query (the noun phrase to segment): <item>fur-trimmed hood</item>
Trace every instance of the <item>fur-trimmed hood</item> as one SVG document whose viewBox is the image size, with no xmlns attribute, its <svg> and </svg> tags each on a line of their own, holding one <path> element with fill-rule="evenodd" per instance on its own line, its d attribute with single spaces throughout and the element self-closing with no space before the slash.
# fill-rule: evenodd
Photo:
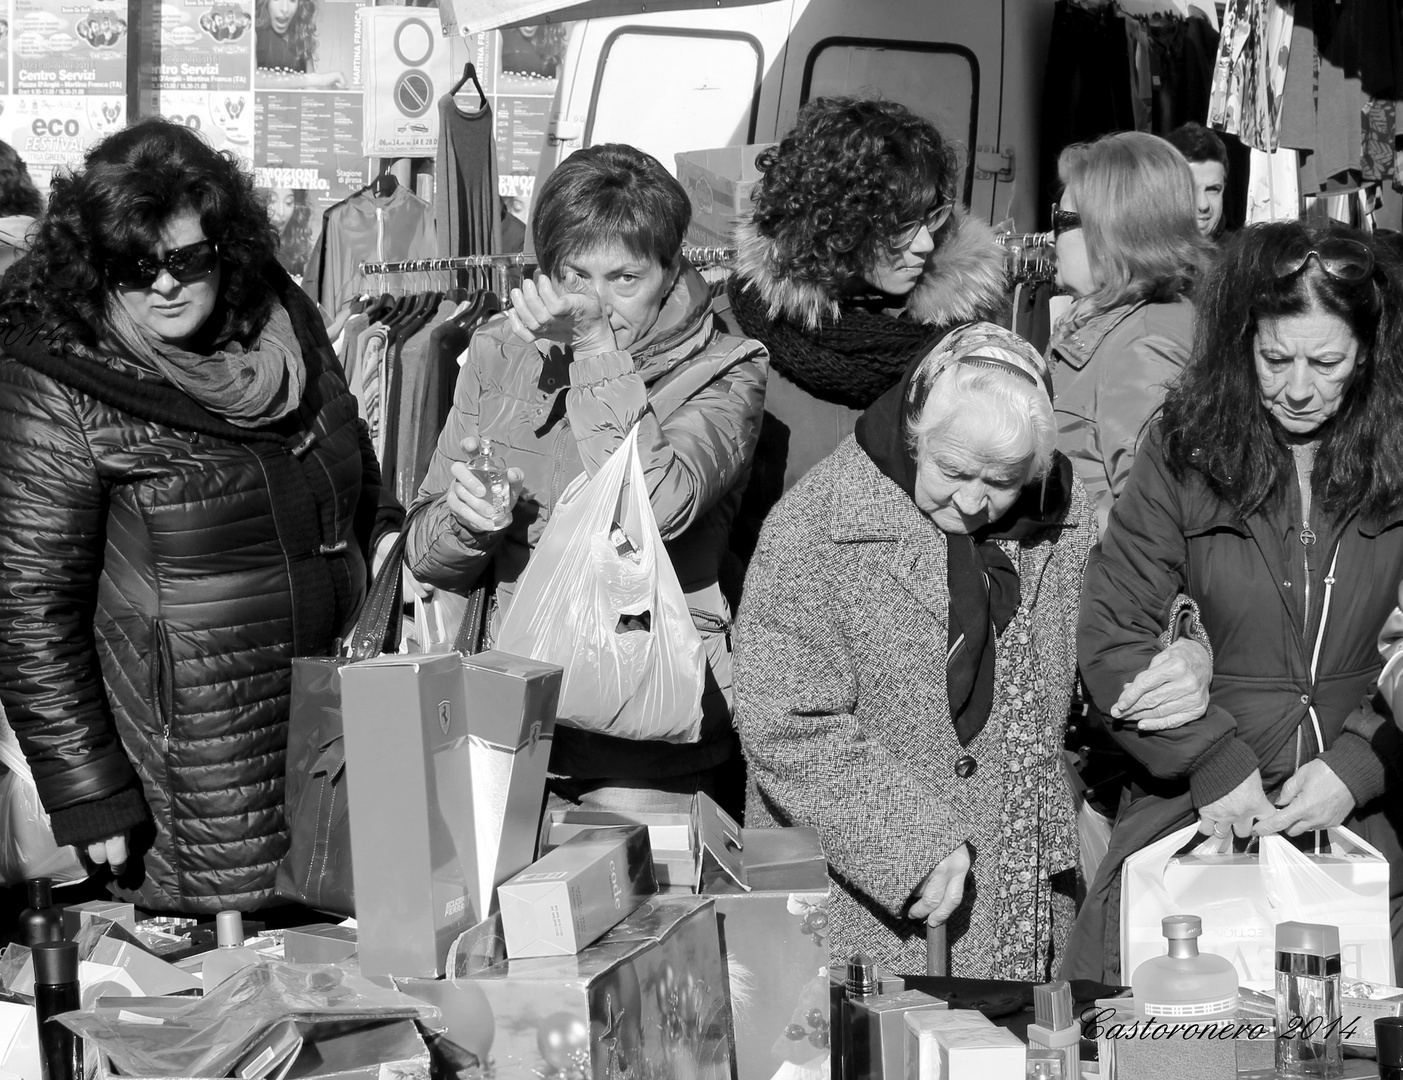
<svg viewBox="0 0 1403 1080">
<path fill-rule="evenodd" d="M 905 306 L 913 320 L 937 327 L 978 320 L 999 321 L 1008 304 L 1004 254 L 988 225 L 958 210 L 950 226 L 942 232 L 940 245 L 927 257 L 927 268 Z M 774 242 L 762 236 L 752 221 L 743 220 L 734 228 L 738 254 L 735 274 L 755 289 L 767 306 L 771 320 L 784 319 L 808 330 L 816 330 L 824 318 L 835 321 L 841 318 L 840 295 L 832 288 L 779 275 L 773 267 Z"/>
</svg>

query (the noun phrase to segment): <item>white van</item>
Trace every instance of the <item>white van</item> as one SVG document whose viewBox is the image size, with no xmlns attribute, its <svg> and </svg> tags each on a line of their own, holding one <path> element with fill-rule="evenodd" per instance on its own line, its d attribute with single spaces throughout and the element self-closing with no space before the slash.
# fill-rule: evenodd
<svg viewBox="0 0 1403 1080">
<path fill-rule="evenodd" d="M 973 214 L 995 224 L 1010 219 L 1023 231 L 1035 228 L 1039 187 L 1037 123 L 1054 0 L 773 0 L 763 3 L 713 3 L 705 8 L 657 11 L 657 5 L 623 1 L 582 10 L 638 8 L 637 12 L 579 19 L 572 26 L 537 182 L 574 149 L 606 142 L 628 142 L 672 165 L 678 152 L 776 141 L 790 127 L 800 106 L 812 97 L 836 94 L 881 96 L 901 102 L 934 122 L 964 149 L 963 197 Z"/>
</svg>

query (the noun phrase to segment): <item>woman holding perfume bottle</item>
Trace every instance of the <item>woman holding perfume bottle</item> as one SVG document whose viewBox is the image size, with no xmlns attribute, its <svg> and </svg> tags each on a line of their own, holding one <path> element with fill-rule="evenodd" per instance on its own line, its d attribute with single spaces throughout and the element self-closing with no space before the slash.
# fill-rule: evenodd
<svg viewBox="0 0 1403 1080">
<path fill-rule="evenodd" d="M 1124 726 L 1114 733 L 1136 765 L 1105 858 L 1078 919 L 1064 977 L 1119 979 L 1117 937 L 1105 914 L 1116 907 L 1121 864 L 1128 855 L 1196 819 L 1202 832 L 1222 837 L 1270 832 L 1299 833 L 1346 824 L 1383 852 L 1394 868 L 1391 902 L 1396 959 L 1403 964 L 1403 856 L 1395 811 L 1403 791 L 1403 734 L 1375 710 L 1373 686 L 1384 666 L 1376 642 L 1394 604 L 1393 586 L 1403 574 L 1403 270 L 1373 238 L 1348 229 L 1286 222 L 1250 227 L 1231 239 L 1196 295 L 1199 323 L 1194 352 L 1136 462 L 1088 570 L 1078 631 L 1081 670 L 1093 700 L 1108 706 L 1153 657 L 1161 612 L 1181 592 L 1195 600 L 1215 655 L 1208 713 L 1189 724 L 1148 733 Z"/>
<path fill-rule="evenodd" d="M 406 565 L 418 581 L 463 596 L 490 572 L 489 640 L 563 490 L 581 472 L 594 475 L 634 425 L 653 512 L 706 648 L 708 663 L 701 741 L 689 745 L 628 740 L 572 729 L 557 729 L 552 754 L 550 788 L 555 805 L 663 810 L 686 807 L 698 789 L 714 793 L 735 747 L 730 721 L 729 610 L 717 584 L 719 564 L 757 438 L 769 362 L 758 342 L 725 334 L 714 317 L 708 286 L 680 252 L 692 210 L 685 191 L 656 159 L 632 147 L 610 143 L 574 153 L 544 182 L 533 209 L 532 232 L 541 273 L 511 292 L 511 309 L 475 333 L 419 501 L 433 504 L 413 519 L 407 544 Z"/>
</svg>

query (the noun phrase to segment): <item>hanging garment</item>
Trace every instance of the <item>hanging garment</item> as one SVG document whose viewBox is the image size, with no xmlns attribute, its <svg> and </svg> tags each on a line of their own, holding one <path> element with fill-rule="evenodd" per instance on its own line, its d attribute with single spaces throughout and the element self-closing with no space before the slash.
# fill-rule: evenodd
<svg viewBox="0 0 1403 1080">
<path fill-rule="evenodd" d="M 1152 88 L 1152 132 L 1163 135 L 1190 121 L 1204 123 L 1208 116 L 1215 60 L 1219 43 L 1219 34 L 1202 14 L 1196 11 L 1187 18 L 1164 16 L 1148 19 L 1147 36 Z"/>
<path fill-rule="evenodd" d="M 1147 133 L 1153 132 L 1153 97 L 1154 93 L 1151 68 L 1149 30 L 1145 23 L 1138 19 L 1129 18 L 1124 20 L 1127 35 L 1129 71 L 1131 78 L 1131 104 L 1135 119 L 1135 130 Z"/>
<path fill-rule="evenodd" d="M 1259 149 L 1275 150 L 1281 121 L 1281 105 L 1291 41 L 1293 9 L 1267 0 L 1230 0 L 1226 6 L 1209 104 L 1208 125 L 1238 135 L 1244 143 Z"/>
<path fill-rule="evenodd" d="M 1045 78 L 1041 124 L 1041 173 L 1044 191 L 1039 201 L 1042 228 L 1048 228 L 1047 210 L 1058 193 L 1057 158 L 1064 147 L 1115 131 L 1136 130 L 1136 120 L 1132 101 L 1126 25 L 1112 4 L 1092 12 L 1066 0 L 1058 0 L 1055 9 Z"/>
<path fill-rule="evenodd" d="M 334 314 L 357 293 L 369 291 L 369 281 L 359 268 L 363 262 L 400 261 L 439 257 L 430 204 L 399 184 L 387 195 L 376 195 L 367 187 L 327 210 L 322 237 L 308 265 L 320 265 L 320 275 L 315 284 L 316 298 L 325 313 Z M 446 287 L 444 273 L 403 274 L 396 283 L 410 293 Z"/>
<path fill-rule="evenodd" d="M 1255 149 L 1251 151 L 1249 195 L 1246 223 L 1253 224 L 1272 221 L 1295 220 L 1299 217 L 1300 194 L 1298 182 L 1297 152 L 1287 147 L 1270 154 Z"/>
<path fill-rule="evenodd" d="M 494 121 L 491 106 L 484 105 L 478 112 L 464 113 L 451 95 L 445 95 L 439 100 L 440 136 L 435 167 L 435 193 L 434 210 L 441 250 L 450 257 L 498 253 L 502 250 L 496 151 L 493 135 Z M 480 272 L 473 284 L 480 288 L 488 285 L 485 274 Z"/>
</svg>

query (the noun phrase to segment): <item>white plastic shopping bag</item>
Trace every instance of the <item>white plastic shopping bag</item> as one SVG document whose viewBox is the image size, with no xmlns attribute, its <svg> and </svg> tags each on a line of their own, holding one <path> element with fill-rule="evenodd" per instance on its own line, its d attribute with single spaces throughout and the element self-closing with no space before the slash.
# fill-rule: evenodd
<svg viewBox="0 0 1403 1080">
<path fill-rule="evenodd" d="M 1134 854 L 1123 865 L 1121 907 L 1121 979 L 1127 986 L 1138 963 L 1166 952 L 1160 923 L 1164 916 L 1181 912 L 1200 916 L 1204 927 L 1198 949 L 1231 959 L 1244 986 L 1266 990 L 1274 980 L 1275 925 L 1286 920 L 1339 926 L 1344 977 L 1395 986 L 1389 918 L 1389 866 L 1383 854 L 1346 828 L 1329 829 L 1329 851 L 1306 853 L 1276 834 L 1260 838 L 1259 852 L 1219 852 L 1210 838 L 1185 854 L 1177 855 L 1199 834 L 1192 824 Z"/>
<path fill-rule="evenodd" d="M 691 742 L 699 739 L 705 667 L 705 649 L 655 522 L 639 457 L 636 425 L 593 478 L 581 475 L 564 491 L 517 587 L 494 644 L 500 650 L 560 665 L 564 670 L 559 709 L 559 723 L 623 738 Z"/>
<path fill-rule="evenodd" d="M 56 845 L 49 818 L 41 803 L 30 767 L 4 714 L 0 710 L 0 761 L 6 770 L 0 778 L 0 883 L 15 885 L 31 878 L 49 877 L 58 885 L 80 882 L 87 876 L 76 848 Z"/>
</svg>

